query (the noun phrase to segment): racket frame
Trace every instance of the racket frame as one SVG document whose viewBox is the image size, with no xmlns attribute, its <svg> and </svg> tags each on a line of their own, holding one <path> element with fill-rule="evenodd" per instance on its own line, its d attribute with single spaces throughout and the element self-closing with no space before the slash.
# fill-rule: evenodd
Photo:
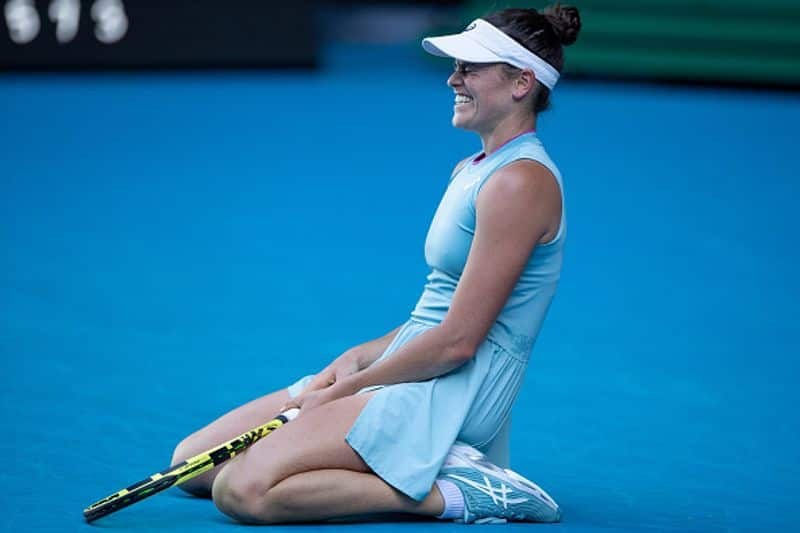
<svg viewBox="0 0 800 533">
<path fill-rule="evenodd" d="M 91 522 L 149 497 L 207 472 L 246 450 L 255 443 L 296 417 L 300 409 L 292 408 L 278 415 L 268 422 L 204 452 L 200 453 L 104 498 L 87 507 L 83 512 L 86 522 Z"/>
</svg>

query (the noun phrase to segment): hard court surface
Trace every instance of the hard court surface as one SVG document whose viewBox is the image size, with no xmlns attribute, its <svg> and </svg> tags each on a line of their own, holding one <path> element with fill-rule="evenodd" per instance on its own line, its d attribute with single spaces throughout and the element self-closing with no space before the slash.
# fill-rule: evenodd
<svg viewBox="0 0 800 533">
<path fill-rule="evenodd" d="M 426 60 L 416 49 L 333 49 L 318 72 L 0 76 L 0 457 L 0 531 L 89 531 L 80 514 L 86 505 L 167 466 L 172 448 L 183 436 L 237 405 L 315 371 L 350 345 L 376 337 L 407 319 L 428 274 L 422 255 L 426 230 L 454 163 L 480 148 L 477 137 L 449 126 L 453 95 L 445 85 L 449 63 Z M 508 526 L 529 531 L 788 531 L 800 529 L 796 508 L 800 467 L 798 284 L 798 94 L 565 80 L 555 93 L 555 108 L 541 118 L 538 132 L 564 174 L 569 220 L 568 248 L 561 286 L 537 345 L 513 417 L 512 466 L 547 489 L 565 509 L 562 524 Z M 122 531 L 236 531 L 238 527 L 206 501 L 191 499 L 174 489 L 95 523 L 98 529 Z M 454 523 L 398 522 L 325 526 L 325 531 L 463 531 Z M 313 526 L 272 527 L 297 533 Z"/>
</svg>

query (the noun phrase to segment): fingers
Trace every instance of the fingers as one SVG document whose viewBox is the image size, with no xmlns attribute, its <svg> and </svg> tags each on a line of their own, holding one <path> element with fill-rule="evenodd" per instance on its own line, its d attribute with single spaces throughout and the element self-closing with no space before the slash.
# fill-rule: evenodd
<svg viewBox="0 0 800 533">
<path fill-rule="evenodd" d="M 327 387 L 335 383 L 337 378 L 335 372 L 331 371 L 332 372 L 322 373 L 316 376 L 315 380 L 319 380 L 320 383 L 323 384 L 322 387 Z"/>
<path fill-rule="evenodd" d="M 279 413 L 283 413 L 290 409 L 301 409 L 303 401 L 302 402 L 303 393 L 294 398 L 289 399 L 279 410 Z"/>
<path fill-rule="evenodd" d="M 306 395 L 313 392 L 328 388 L 337 382 L 336 375 L 332 373 L 328 374 L 323 373 L 319 373 L 312 379 L 306 387 L 302 390 L 298 396 L 289 400 L 281 407 L 280 411 L 283 412 L 292 408 L 302 409 L 303 400 Z"/>
<path fill-rule="evenodd" d="M 303 392 L 323 389 L 328 387 L 336 383 L 336 377 L 334 373 L 328 374 L 322 374 L 322 373 L 315 376 Z"/>
</svg>

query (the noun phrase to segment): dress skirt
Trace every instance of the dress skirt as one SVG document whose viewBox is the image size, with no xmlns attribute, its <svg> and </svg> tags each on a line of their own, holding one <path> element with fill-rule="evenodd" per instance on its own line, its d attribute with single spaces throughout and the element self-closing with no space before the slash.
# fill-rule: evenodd
<svg viewBox="0 0 800 533">
<path fill-rule="evenodd" d="M 508 432 L 511 408 L 523 379 L 527 361 L 508 352 L 497 344 L 488 339 L 481 344 L 473 358 L 460 367 L 446 374 L 426 381 L 367 388 L 359 392 L 378 390 L 360 413 L 345 439 L 373 471 L 387 483 L 419 502 L 427 496 L 453 443 L 458 440 L 497 457 L 494 462 L 507 462 Z M 410 319 L 403 326 L 375 364 L 389 357 L 408 341 L 434 326 Z M 289 396 L 297 396 L 314 376 L 305 376 L 289 387 Z"/>
</svg>

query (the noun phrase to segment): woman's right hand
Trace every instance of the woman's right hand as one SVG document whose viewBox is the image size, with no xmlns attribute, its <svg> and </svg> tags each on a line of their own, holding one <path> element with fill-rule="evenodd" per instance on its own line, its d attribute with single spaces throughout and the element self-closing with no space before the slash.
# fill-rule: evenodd
<svg viewBox="0 0 800 533">
<path fill-rule="evenodd" d="M 341 355 L 325 368 L 317 374 L 307 386 L 301 392 L 301 394 L 326 388 L 348 376 L 354 374 L 360 370 L 356 354 L 350 350 Z"/>
</svg>

